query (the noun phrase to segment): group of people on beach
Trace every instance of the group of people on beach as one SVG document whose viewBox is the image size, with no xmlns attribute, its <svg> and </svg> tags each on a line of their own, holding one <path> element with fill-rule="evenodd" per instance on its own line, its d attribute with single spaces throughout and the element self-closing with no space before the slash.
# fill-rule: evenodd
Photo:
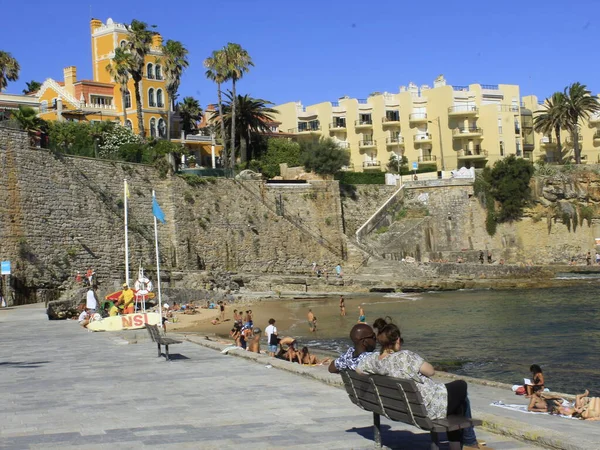
<svg viewBox="0 0 600 450">
<path fill-rule="evenodd" d="M 600 398 L 596 397 L 589 397 L 589 391 L 585 389 L 584 393 L 576 395 L 574 402 L 571 402 L 558 395 L 548 392 L 545 388 L 545 378 L 541 367 L 534 363 L 530 368 L 532 375 L 532 380 L 523 386 L 525 395 L 530 401 L 528 407 L 528 411 L 535 412 L 544 412 L 589 420 L 600 420 Z"/>
</svg>

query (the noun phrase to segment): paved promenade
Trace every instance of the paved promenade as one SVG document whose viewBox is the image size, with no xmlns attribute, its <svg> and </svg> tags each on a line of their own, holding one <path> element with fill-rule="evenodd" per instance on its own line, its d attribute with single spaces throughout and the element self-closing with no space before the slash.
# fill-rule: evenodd
<svg viewBox="0 0 600 450">
<path fill-rule="evenodd" d="M 145 339 L 146 330 L 127 333 L 125 340 L 120 334 L 93 333 L 83 330 L 76 321 L 48 321 L 40 304 L 25 307 L 0 309 L 0 449 L 41 449 L 64 448 L 91 449 L 125 449 L 150 447 L 157 449 L 227 449 L 231 448 L 364 449 L 373 447 L 370 415 L 351 404 L 344 391 L 309 378 L 285 371 L 266 367 L 262 357 L 258 362 L 226 355 L 188 341 L 171 348 L 180 357 L 169 363 L 156 357 L 156 346 Z M 489 407 L 489 397 L 514 401 L 514 395 L 498 398 L 504 391 L 481 386 L 470 386 L 476 416 L 489 420 L 493 413 L 505 416 L 506 421 L 489 422 L 510 427 L 514 421 L 531 430 L 531 434 L 548 433 L 574 445 L 561 448 L 583 449 L 600 448 L 600 424 L 542 416 L 514 413 Z M 429 449 L 429 435 L 414 428 L 383 420 L 385 444 L 392 448 L 416 450 Z M 541 448 L 479 429 L 478 436 L 494 448 L 504 450 Z"/>
</svg>

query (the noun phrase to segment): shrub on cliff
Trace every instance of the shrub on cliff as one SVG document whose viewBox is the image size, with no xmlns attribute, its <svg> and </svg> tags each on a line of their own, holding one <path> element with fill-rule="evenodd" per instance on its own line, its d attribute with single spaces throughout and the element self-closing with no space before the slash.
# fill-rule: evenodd
<svg viewBox="0 0 600 450">
<path fill-rule="evenodd" d="M 487 213 L 486 227 L 489 234 L 495 234 L 495 222 L 515 221 L 523 215 L 523 210 L 530 198 L 530 181 L 534 171 L 533 165 L 527 160 L 510 155 L 510 156 L 495 163 L 492 169 L 487 166 L 476 180 L 474 187 L 475 192 L 486 207 Z M 496 212 L 496 203 L 500 208 Z"/>
<path fill-rule="evenodd" d="M 280 171 L 279 164 L 286 163 L 291 167 L 300 165 L 300 147 L 298 143 L 293 142 L 283 139 L 277 139 L 273 138 L 268 140 L 267 148 L 266 152 L 262 155 L 258 161 L 258 165 L 254 162 L 252 169 L 255 170 L 259 167 L 263 174 L 269 178 L 280 175 Z"/>
<path fill-rule="evenodd" d="M 332 138 L 322 138 L 318 141 L 307 141 L 301 143 L 301 159 L 305 169 L 321 175 L 332 175 L 340 171 L 342 167 L 350 165 L 350 155 L 348 151 L 341 148 Z"/>
</svg>

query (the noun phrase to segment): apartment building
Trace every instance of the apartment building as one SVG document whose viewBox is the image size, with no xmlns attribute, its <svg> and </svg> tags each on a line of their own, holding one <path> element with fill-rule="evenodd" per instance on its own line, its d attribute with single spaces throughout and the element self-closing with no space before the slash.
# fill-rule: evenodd
<svg viewBox="0 0 600 450">
<path fill-rule="evenodd" d="M 449 85 L 442 75 L 434 81 L 433 86 L 411 84 L 400 87 L 399 93 L 374 93 L 365 99 L 342 97 L 337 101 L 305 106 L 296 101 L 276 106 L 276 120 L 281 122 L 280 129 L 292 133 L 295 140 L 331 137 L 351 154 L 351 166 L 347 169 L 357 171 L 384 170 L 392 155 L 407 157 L 410 165 L 435 165 L 438 170 L 454 170 L 461 167 L 481 168 L 511 154 L 536 160 L 542 157 L 550 162 L 556 161 L 556 156 L 547 152 L 546 138 L 533 132 L 533 115 L 544 107 L 533 97 L 526 97 L 522 103 L 518 85 L 489 85 L 473 84 L 466 86 Z M 582 134 L 583 142 L 593 142 L 594 133 L 598 134 L 596 141 L 600 146 L 600 132 L 591 129 Z M 570 138 L 565 134 L 565 143 Z"/>
</svg>

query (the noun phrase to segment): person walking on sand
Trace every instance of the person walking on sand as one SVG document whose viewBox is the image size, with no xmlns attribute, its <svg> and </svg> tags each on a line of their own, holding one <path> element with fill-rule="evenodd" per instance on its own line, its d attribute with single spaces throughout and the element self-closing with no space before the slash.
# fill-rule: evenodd
<svg viewBox="0 0 600 450">
<path fill-rule="evenodd" d="M 220 320 L 223 321 L 225 320 L 225 305 L 223 301 L 221 301 L 219 302 L 220 312 Z"/>
<path fill-rule="evenodd" d="M 340 295 L 340 299 L 339 303 L 340 313 L 341 316 L 345 316 L 346 314 L 345 307 L 345 303 L 343 295 Z"/>
<path fill-rule="evenodd" d="M 359 312 L 358 324 L 359 323 L 366 323 L 366 318 L 363 307 L 360 305 L 358 306 Z"/>
<path fill-rule="evenodd" d="M 309 311 L 307 315 L 307 317 L 309 328 L 311 332 L 315 332 L 316 330 L 315 321 L 315 317 L 310 308 Z"/>
</svg>

